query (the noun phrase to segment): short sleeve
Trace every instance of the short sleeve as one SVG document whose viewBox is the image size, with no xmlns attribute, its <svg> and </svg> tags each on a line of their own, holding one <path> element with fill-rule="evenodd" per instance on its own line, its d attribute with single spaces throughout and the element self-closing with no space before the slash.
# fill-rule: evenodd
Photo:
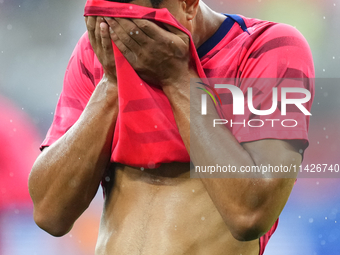
<svg viewBox="0 0 340 255">
<path fill-rule="evenodd" d="M 52 144 L 67 132 L 72 125 L 77 121 L 88 102 L 95 88 L 95 86 L 102 75 L 102 70 L 96 65 L 98 62 L 89 41 L 87 33 L 85 33 L 78 42 L 71 56 L 65 74 L 62 91 L 59 98 L 55 112 L 53 123 L 49 129 L 45 139 L 41 145 L 41 149 Z"/>
<path fill-rule="evenodd" d="M 303 113 L 299 106 L 293 103 L 286 104 L 286 114 L 283 109 L 284 98 L 291 99 L 302 99 L 308 96 L 308 91 L 312 97 L 308 102 L 301 104 L 310 114 L 314 93 L 314 68 L 311 51 L 307 42 L 303 36 L 294 28 L 288 25 L 272 23 L 266 28 L 258 28 L 251 31 L 250 39 L 253 40 L 243 61 L 240 66 L 240 71 L 241 75 L 238 86 L 245 95 L 245 114 L 233 116 L 233 122 L 236 123 L 231 129 L 233 134 L 240 143 L 264 139 L 295 139 L 302 140 L 306 148 L 308 144 L 308 132 L 310 115 Z M 252 97 L 252 104 L 255 110 L 270 110 L 275 100 L 277 102 L 277 107 L 275 111 L 268 115 L 259 115 L 249 110 L 248 97 Z M 286 90 L 290 91 L 296 89 L 300 89 L 300 92 L 295 92 L 285 93 L 286 97 L 282 97 L 282 91 Z M 273 99 L 273 91 L 277 89 L 277 97 Z M 252 95 L 248 94 L 251 87 Z"/>
</svg>

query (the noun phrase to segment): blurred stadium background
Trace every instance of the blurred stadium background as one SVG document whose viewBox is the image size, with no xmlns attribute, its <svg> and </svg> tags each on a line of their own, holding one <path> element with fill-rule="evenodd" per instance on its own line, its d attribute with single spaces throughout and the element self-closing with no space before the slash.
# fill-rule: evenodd
<svg viewBox="0 0 340 255">
<path fill-rule="evenodd" d="M 64 73 L 68 60 L 77 41 L 85 30 L 84 22 L 82 17 L 85 0 L 60 1 L 44 0 L 0 0 L 0 255 L 40 255 L 44 254 L 83 255 L 94 254 L 94 250 L 103 202 L 100 191 L 88 210 L 77 221 L 72 231 L 62 238 L 53 238 L 35 226 L 32 217 L 33 208 L 27 190 L 27 177 L 35 158 L 39 153 L 38 148 L 52 120 L 56 103 L 62 87 Z M 299 179 L 281 216 L 278 229 L 270 241 L 265 254 L 270 255 L 340 255 L 340 179 L 312 179 Z M 315 60 L 316 78 L 340 78 L 340 0 L 207 0 L 206 3 L 219 12 L 234 13 L 266 20 L 287 23 L 299 29 L 309 42 Z M 323 84 L 322 80 L 317 83 L 310 132 L 310 146 L 305 155 L 305 163 L 340 163 L 339 151 L 340 96 L 339 80 L 333 79 L 330 86 Z"/>
</svg>

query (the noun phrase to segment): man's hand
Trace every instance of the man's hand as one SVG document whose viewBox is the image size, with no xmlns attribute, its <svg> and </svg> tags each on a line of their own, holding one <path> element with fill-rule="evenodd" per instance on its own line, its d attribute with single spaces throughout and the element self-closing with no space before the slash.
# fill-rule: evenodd
<svg viewBox="0 0 340 255">
<path fill-rule="evenodd" d="M 178 29 L 164 23 L 164 25 L 169 31 L 162 28 L 150 21 L 143 19 L 110 18 L 106 17 L 104 19 L 110 27 L 110 36 L 112 40 L 141 78 L 147 82 L 155 85 L 164 86 L 178 84 L 183 80 L 183 76 L 187 77 L 190 70 L 189 36 Z"/>
<path fill-rule="evenodd" d="M 89 39 L 92 47 L 100 63 L 101 63 L 108 81 L 113 82 L 117 85 L 116 69 L 114 55 L 111 38 L 110 37 L 110 32 L 109 27 L 105 21 L 102 17 L 94 17 L 90 16 L 85 18 L 85 20 L 88 32 Z"/>
</svg>

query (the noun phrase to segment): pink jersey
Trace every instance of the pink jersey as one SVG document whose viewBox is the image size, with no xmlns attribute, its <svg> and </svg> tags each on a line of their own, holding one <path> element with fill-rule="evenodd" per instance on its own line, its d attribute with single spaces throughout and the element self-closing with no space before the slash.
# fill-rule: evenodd
<svg viewBox="0 0 340 255">
<path fill-rule="evenodd" d="M 246 96 L 248 92 L 248 88 L 252 88 L 254 109 L 265 110 L 272 108 L 272 88 L 278 88 L 278 106 L 275 112 L 267 116 L 258 116 L 249 111 L 247 101 L 245 99 L 245 115 L 233 115 L 233 99 L 230 92 L 223 89 L 215 89 L 221 99 L 224 118 L 240 124 L 236 124 L 231 127 L 230 122 L 227 126 L 240 143 L 263 139 L 302 139 L 306 147 L 308 143 L 308 136 L 309 116 L 293 105 L 287 105 L 287 116 L 281 116 L 281 87 L 290 87 L 307 89 L 311 94 L 312 99 L 302 105 L 310 112 L 314 95 L 314 79 L 314 67 L 311 52 L 305 39 L 296 29 L 287 25 L 253 19 L 248 19 L 238 15 L 226 15 L 229 17 L 218 31 L 200 47 L 198 51 L 204 71 L 207 77 L 226 78 L 230 83 L 239 87 Z M 294 124 L 286 121 L 283 126 L 279 123 L 286 119 L 294 119 Z M 302 95 L 293 93 L 286 98 L 298 98 Z M 219 31 L 224 27 L 231 27 L 228 33 Z M 295 128 L 284 127 L 297 124 Z M 248 121 L 252 122 L 249 126 Z M 270 119 L 276 121 L 268 121 Z"/>
<path fill-rule="evenodd" d="M 248 19 L 238 15 L 226 15 L 228 16 L 216 33 L 199 48 L 195 54 L 200 58 L 199 69 L 205 72 L 199 77 L 216 78 L 228 78 L 246 94 L 248 87 L 252 87 L 254 96 L 254 107 L 259 110 L 264 109 L 269 109 L 272 103 L 271 91 L 273 87 L 280 87 L 282 79 L 310 78 L 314 77 L 314 69 L 311 53 L 307 42 L 297 30 L 287 25 L 253 19 Z M 112 160 L 121 163 L 144 166 L 148 161 L 156 164 L 175 161 L 188 162 L 189 156 L 180 137 L 169 103 L 164 97 L 161 91 L 149 86 L 142 81 L 138 81 L 130 90 L 142 91 L 134 94 L 132 98 L 122 97 L 124 102 L 120 106 L 118 130 L 115 134 L 113 145 L 116 149 L 113 153 Z M 63 89 L 57 107 L 53 123 L 41 147 L 49 146 L 63 135 L 78 119 L 96 86 L 103 76 L 103 70 L 91 47 L 86 32 L 79 41 L 72 55 L 66 72 Z M 296 120 L 298 125 L 288 130 L 281 125 L 269 125 L 258 128 L 241 124 L 228 127 L 232 133 L 240 143 L 270 138 L 275 139 L 298 139 L 308 143 L 308 131 L 309 117 L 294 107 L 287 107 L 287 118 Z M 247 110 L 243 116 L 232 115 L 232 105 L 233 101 L 230 93 L 217 89 L 221 100 L 221 107 L 224 117 L 242 123 L 254 119 L 264 120 L 264 116 L 256 116 Z M 145 18 L 164 22 L 170 19 L 163 10 L 145 8 L 133 5 L 134 14 L 124 9 L 122 16 L 138 18 Z M 86 15 L 100 15 L 109 16 L 117 13 L 117 8 L 102 8 L 106 5 L 124 6 L 125 5 L 104 1 L 93 1 L 97 6 L 86 5 Z M 307 79 L 292 83 L 296 87 L 308 89 L 314 97 L 314 83 Z M 262 254 L 267 243 L 277 226 L 277 221 L 270 231 L 260 238 L 260 254 Z M 245 78 L 274 78 L 268 83 L 255 83 Z M 147 118 L 142 125 L 132 126 L 126 121 Z M 273 119 L 282 119 L 279 101 L 278 109 L 269 117 Z M 126 135 L 123 145 L 127 147 L 116 147 L 122 134 Z M 312 100 L 303 105 L 310 111 Z M 139 162 L 139 150 L 144 156 L 143 161 Z M 182 27 L 177 23 L 178 28 Z"/>
</svg>

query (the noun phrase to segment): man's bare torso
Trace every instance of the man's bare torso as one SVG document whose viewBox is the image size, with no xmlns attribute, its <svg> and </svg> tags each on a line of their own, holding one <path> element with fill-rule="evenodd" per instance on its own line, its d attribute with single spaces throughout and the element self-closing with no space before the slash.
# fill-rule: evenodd
<svg viewBox="0 0 340 255">
<path fill-rule="evenodd" d="M 259 255 L 259 241 L 241 242 L 233 238 L 205 189 L 200 179 L 191 179 L 189 175 L 189 164 L 178 163 L 164 164 L 159 168 L 141 171 L 140 169 L 116 164 L 115 170 L 111 170 L 111 176 L 106 178 L 105 190 L 106 194 L 105 202 L 96 250 L 96 255 L 111 254 L 127 255 L 182 254 L 204 254 Z"/>
</svg>

